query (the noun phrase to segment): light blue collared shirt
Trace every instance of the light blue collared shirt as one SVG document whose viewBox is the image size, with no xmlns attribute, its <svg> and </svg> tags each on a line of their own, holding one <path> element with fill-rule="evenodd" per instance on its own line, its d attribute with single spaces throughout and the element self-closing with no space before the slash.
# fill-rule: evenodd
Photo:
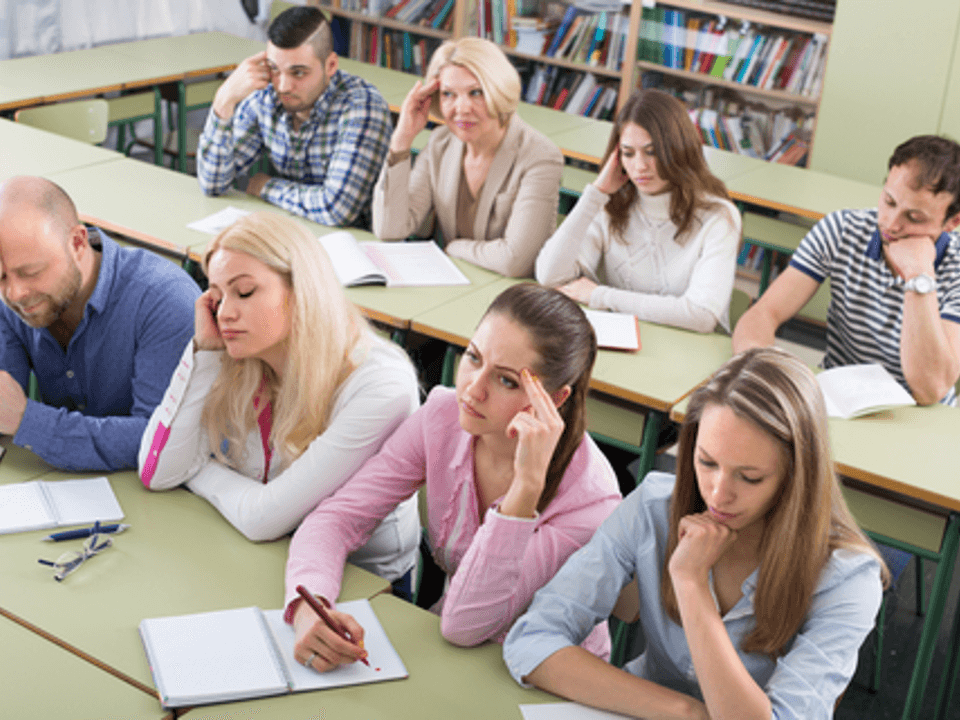
<svg viewBox="0 0 960 720">
<path fill-rule="evenodd" d="M 621 590 L 635 574 L 639 582 L 640 620 L 647 645 L 643 653 L 624 667 L 631 673 L 702 700 L 684 629 L 665 615 L 660 598 L 660 583 L 667 540 L 667 528 L 674 475 L 653 472 L 620 505 L 584 547 L 572 556 L 550 583 L 539 591 L 526 614 L 520 617 L 505 640 L 504 655 L 509 670 L 518 683 L 558 649 L 579 643 L 596 624 L 608 618 Z M 869 555 L 837 549 L 823 569 L 808 614 L 784 654 L 774 662 L 765 654 L 743 652 L 739 646 L 755 626 L 754 604 L 757 570 L 742 583 L 742 597 L 722 620 L 749 674 L 767 693 L 772 703 L 772 718 L 805 720 L 832 719 L 835 702 L 855 672 L 859 648 L 874 624 L 882 593 L 878 560 Z"/>
</svg>

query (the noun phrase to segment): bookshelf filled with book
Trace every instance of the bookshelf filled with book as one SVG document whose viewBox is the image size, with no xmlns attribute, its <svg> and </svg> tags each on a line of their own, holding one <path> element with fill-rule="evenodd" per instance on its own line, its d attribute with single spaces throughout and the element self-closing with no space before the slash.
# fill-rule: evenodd
<svg viewBox="0 0 960 720">
<path fill-rule="evenodd" d="M 327 7 L 335 17 L 349 24 L 350 57 L 421 75 L 434 49 L 446 38 L 478 36 L 496 41 L 521 72 L 524 101 L 582 115 L 609 120 L 636 85 L 662 88 L 685 100 L 705 144 L 777 162 L 806 166 L 813 141 L 830 36 L 834 0 L 675 0 L 651 3 L 596 0 L 329 0 Z"/>
</svg>

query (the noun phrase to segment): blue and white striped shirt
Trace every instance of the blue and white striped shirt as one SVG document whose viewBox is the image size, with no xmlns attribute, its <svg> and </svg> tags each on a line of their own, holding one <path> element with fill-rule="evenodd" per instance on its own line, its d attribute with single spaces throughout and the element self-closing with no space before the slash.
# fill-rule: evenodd
<svg viewBox="0 0 960 720">
<path fill-rule="evenodd" d="M 858 363 L 880 363 L 910 392 L 901 366 L 900 349 L 904 296 L 903 281 L 892 273 L 883 256 L 881 239 L 877 227 L 877 209 L 841 210 L 829 214 L 816 224 L 801 242 L 789 264 L 819 282 L 829 277 L 831 284 L 831 296 L 827 318 L 827 346 L 823 364 L 825 368 Z M 944 232 L 936 242 L 935 273 L 940 314 L 943 319 L 960 323 L 960 236 Z M 952 388 L 941 402 L 955 405 L 955 392 Z"/>
<path fill-rule="evenodd" d="M 221 120 L 211 108 L 199 142 L 197 172 L 199 182 L 204 194 L 216 195 L 228 190 L 236 175 L 245 173 L 265 151 L 278 175 L 266 183 L 260 195 L 269 202 L 318 223 L 334 226 L 354 224 L 369 209 L 373 187 L 385 159 L 392 130 L 389 108 L 377 89 L 365 80 L 338 70 L 331 76 L 330 83 L 315 104 L 308 119 L 295 131 L 292 125 L 292 115 L 283 108 L 272 84 L 251 94 L 237 105 L 230 121 Z"/>
</svg>

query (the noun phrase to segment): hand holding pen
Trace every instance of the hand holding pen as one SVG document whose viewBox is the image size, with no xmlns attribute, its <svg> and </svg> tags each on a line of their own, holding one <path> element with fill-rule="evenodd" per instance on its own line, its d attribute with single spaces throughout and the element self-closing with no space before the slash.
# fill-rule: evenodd
<svg viewBox="0 0 960 720">
<path fill-rule="evenodd" d="M 304 601 L 298 609 L 293 619 L 298 639 L 294 649 L 295 658 L 304 665 L 320 672 L 325 672 L 344 664 L 349 664 L 359 660 L 369 666 L 366 652 L 363 647 L 363 630 L 350 615 L 325 608 L 320 601 L 301 585 L 296 588 Z"/>
</svg>

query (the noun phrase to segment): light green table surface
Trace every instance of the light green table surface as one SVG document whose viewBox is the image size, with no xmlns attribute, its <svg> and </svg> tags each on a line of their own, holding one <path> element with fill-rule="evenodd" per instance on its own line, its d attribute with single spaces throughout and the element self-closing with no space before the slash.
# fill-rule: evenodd
<svg viewBox="0 0 960 720">
<path fill-rule="evenodd" d="M 190 77 L 231 70 L 244 59 L 266 49 L 266 44 L 261 41 L 245 38 L 222 32 L 208 32 L 185 35 L 148 39 L 103 46 L 103 48 L 136 62 L 145 63 L 157 77 L 168 76 Z"/>
<path fill-rule="evenodd" d="M 409 91 L 421 77 L 397 70 L 382 67 L 344 57 L 339 57 L 339 66 L 342 71 L 361 77 L 377 87 L 383 97 L 394 112 L 398 112 L 399 108 Z"/>
<path fill-rule="evenodd" d="M 255 605 L 265 609 L 282 607 L 288 538 L 266 543 L 253 543 L 244 538 L 205 500 L 183 489 L 154 493 L 147 491 L 133 471 L 111 475 L 111 484 L 131 529 L 114 537 L 114 546 L 92 558 L 60 584 L 53 579 L 51 569 L 38 564 L 37 558 L 54 560 L 62 553 L 80 547 L 81 541 L 54 543 L 41 541 L 51 531 L 36 531 L 0 536 L 0 608 L 29 622 L 151 689 L 153 682 L 137 630 L 140 621 L 145 618 L 202 612 Z M 367 598 L 388 588 L 387 581 L 349 565 L 345 574 L 341 599 Z M 94 476 L 71 473 L 50 473 L 42 479 Z M 8 481 L 0 471 L 0 482 Z"/>
<path fill-rule="evenodd" d="M 828 213 L 841 208 L 869 208 L 877 206 L 881 187 L 806 169 L 774 163 L 763 163 L 752 170 L 732 177 L 726 181 L 730 192 L 736 199 L 809 218 L 818 219 Z"/>
<path fill-rule="evenodd" d="M 376 597 L 371 603 L 392 644 L 401 657 L 409 675 L 407 679 L 196 708 L 180 716 L 188 720 L 214 719 L 223 720 L 253 719 L 260 720 L 430 720 L 436 718 L 455 718 L 459 720 L 520 720 L 519 705 L 542 702 L 556 702 L 558 698 L 538 690 L 521 688 L 509 675 L 503 662 L 501 645 L 489 643 L 473 648 L 459 648 L 448 643 L 440 636 L 439 617 L 389 595 Z"/>
<path fill-rule="evenodd" d="M 19 123 L 0 118 L 0 147 L 4 148 L 0 154 L 0 182 L 17 175 L 35 175 L 46 176 L 53 172 L 100 164 L 110 164 L 125 158 L 121 153 L 60 136 Z"/>
<path fill-rule="evenodd" d="M 3 679 L 2 716 L 35 720 L 119 720 L 123 719 L 158 720 L 172 716 L 160 706 L 155 698 L 8 619 L 0 616 L 0 675 Z"/>
<path fill-rule="evenodd" d="M 707 377 L 732 355 L 730 337 L 718 334 L 701 334 L 640 321 L 641 350 L 635 353 L 600 349 L 592 375 L 591 388 L 650 409 L 666 411 L 692 388 Z M 517 281 L 505 277 L 453 301 L 413 317 L 411 329 L 462 347 L 466 346 L 487 307 L 498 294 Z"/>
<path fill-rule="evenodd" d="M 0 444 L 4 449 L 3 455 L 0 459 L 0 482 L 9 483 L 27 481 L 47 474 L 56 470 L 33 453 L 27 450 L 13 445 L 11 436 L 4 436 Z"/>
</svg>

